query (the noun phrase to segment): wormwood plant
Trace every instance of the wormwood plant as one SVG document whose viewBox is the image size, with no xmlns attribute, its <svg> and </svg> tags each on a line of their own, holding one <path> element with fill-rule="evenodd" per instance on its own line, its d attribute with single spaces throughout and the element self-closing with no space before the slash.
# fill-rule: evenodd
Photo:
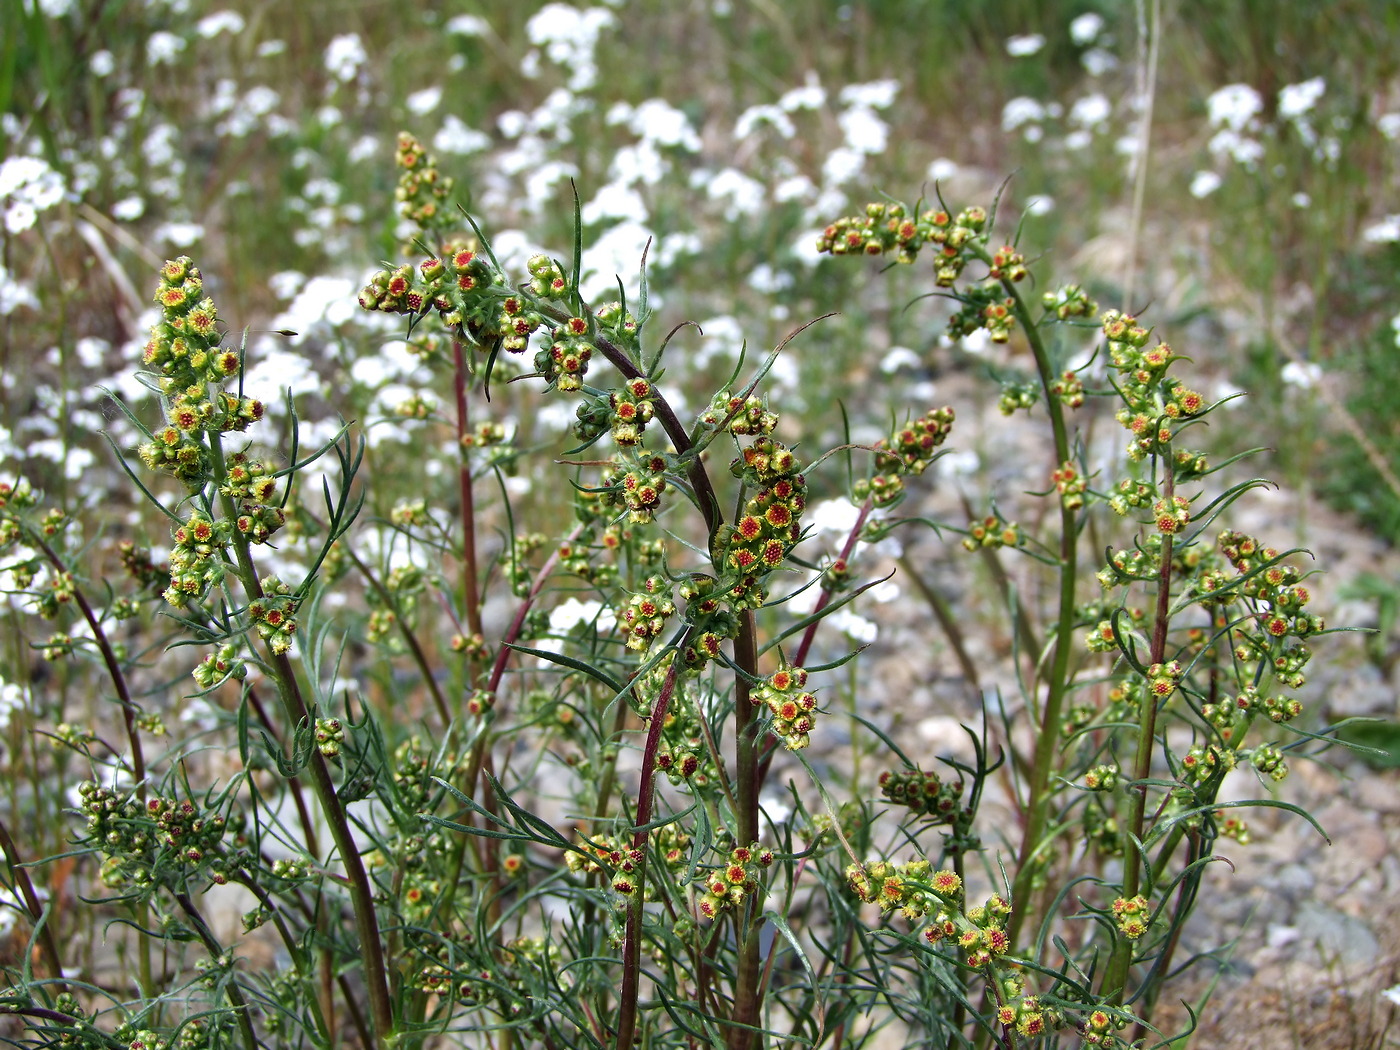
<svg viewBox="0 0 1400 1050">
<path fill-rule="evenodd" d="M 1258 480 L 1216 487 L 1220 469 L 1184 443 L 1214 408 L 1177 375 L 1184 359 L 1132 317 L 1099 308 L 1073 284 L 1028 300 L 1022 250 L 995 237 L 993 212 L 881 203 L 826 228 L 820 248 L 835 255 L 932 259 L 932 282 L 955 306 L 948 329 L 1024 345 L 1039 382 L 1003 392 L 1004 410 L 1043 413 L 1051 431 L 1042 498 L 1059 508 L 1041 536 L 993 511 L 967 525 L 938 526 L 994 566 L 1020 555 L 1057 581 L 1044 635 L 1021 609 L 1023 716 L 971 735 L 977 758 L 925 767 L 863 713 L 858 691 L 842 713 L 832 671 L 861 656 L 811 662 L 823 621 L 864 593 L 857 543 L 930 523 L 895 515 L 952 433 L 954 409 L 938 407 L 835 459 L 786 446 L 763 380 L 783 347 L 735 372 L 701 412 L 686 417 L 659 390 L 665 356 L 686 333 L 654 334 L 646 297 L 592 305 L 579 296 L 581 248 L 507 274 L 417 141 L 401 137 L 398 211 L 415 225 L 416 261 L 380 270 L 360 295 L 364 309 L 402 317 L 412 346 L 450 392 L 445 412 L 417 397 L 402 412 L 452 435 L 453 498 L 407 500 L 378 522 L 361 509 L 375 483 L 353 424 L 323 448 L 302 449 L 292 400 L 285 435 L 271 431 L 192 260 L 164 265 L 144 365 L 163 417 L 148 424 L 130 476 L 169 525 L 168 564 L 133 542 L 92 535 L 20 478 L 0 488 L 0 536 L 15 589 L 60 630 L 36 645 L 78 682 L 86 660 L 104 675 L 122 736 L 65 721 L 50 729 L 52 771 L 71 786 L 70 848 L 47 864 L 2 827 L 8 884 L 30 927 L 2 1000 L 16 1044 L 114 1047 L 285 1046 L 861 1046 L 889 1023 L 947 1047 L 1158 1044 L 1153 1007 L 1182 964 L 1181 935 L 1220 837 L 1247 840 L 1243 807 L 1286 803 L 1219 799 L 1228 772 L 1251 766 L 1267 785 L 1287 775 L 1286 755 L 1327 743 L 1297 725 L 1310 637 L 1323 632 L 1295 556 L 1229 528 L 1224 515 Z M 503 355 L 525 355 L 529 397 L 570 399 L 574 446 L 552 463 L 544 518 L 520 522 L 504 478 L 531 457 L 488 412 Z M 839 551 L 800 553 L 812 486 L 839 486 L 846 458 L 865 464 L 848 482 L 856 519 Z M 1111 472 L 1090 473 L 1075 412 L 1109 401 L 1127 441 Z M 878 779 L 812 762 L 841 721 L 883 760 Z M 1100 329 L 1099 358 L 1074 371 L 1049 337 L 1058 325 Z M 174 697 L 195 695 L 219 716 L 200 732 L 166 725 Z M 35 881 L 80 858 L 80 908 Z M 990 828 L 979 807 L 992 786 L 1014 800 L 1014 819 Z M 813 569 L 814 611 L 792 614 L 787 599 Z M 777 817 L 759 797 L 785 775 L 791 812 Z M 946 603 L 906 560 L 905 569 L 946 620 Z M 126 569 L 123 588 L 101 578 L 109 554 Z M 107 953 L 73 949 L 102 930 Z"/>
</svg>

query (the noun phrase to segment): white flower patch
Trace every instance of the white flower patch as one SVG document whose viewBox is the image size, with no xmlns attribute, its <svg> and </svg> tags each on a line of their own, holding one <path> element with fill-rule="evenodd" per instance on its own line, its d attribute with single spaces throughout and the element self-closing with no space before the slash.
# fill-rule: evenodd
<svg viewBox="0 0 1400 1050">
<path fill-rule="evenodd" d="M 1195 173 L 1190 184 L 1189 191 L 1193 198 L 1202 199 L 1219 189 L 1223 181 L 1220 175 L 1212 171 L 1206 170 L 1200 170 Z"/>
<path fill-rule="evenodd" d="M 1102 16 L 1095 12 L 1088 12 L 1073 19 L 1068 27 L 1072 41 L 1079 46 L 1086 46 L 1096 41 L 1105 28 L 1105 21 Z"/>
<path fill-rule="evenodd" d="M 715 174 L 706 185 L 706 194 L 711 200 L 725 202 L 725 218 L 731 221 L 756 215 L 764 208 L 765 190 L 762 184 L 735 168 L 726 168 Z"/>
<path fill-rule="evenodd" d="M 796 133 L 796 128 L 786 111 L 780 105 L 754 105 L 742 112 L 736 122 L 733 134 L 734 141 L 741 141 L 752 135 L 763 125 L 770 127 L 785 139 L 792 139 Z"/>
<path fill-rule="evenodd" d="M 777 104 L 784 112 L 793 113 L 799 110 L 817 110 L 826 104 L 827 95 L 826 90 L 822 88 L 815 73 L 809 72 L 802 87 L 791 89 L 780 97 Z"/>
<path fill-rule="evenodd" d="M 838 123 L 843 133 L 845 143 L 848 148 L 858 152 L 870 155 L 878 155 L 885 150 L 888 140 L 888 125 L 876 115 L 873 109 L 862 105 L 848 109 L 839 115 Z"/>
<path fill-rule="evenodd" d="M 614 156 L 609 172 L 613 181 L 625 185 L 640 183 L 646 185 L 655 185 L 662 179 L 670 166 L 652 141 L 644 139 L 636 145 L 620 148 Z"/>
<path fill-rule="evenodd" d="M 187 46 L 187 41 L 171 32 L 161 30 L 151 34 L 147 41 L 146 58 L 148 66 L 167 65 L 174 63 Z"/>
<path fill-rule="evenodd" d="M 232 10 L 222 10 L 206 16 L 196 24 L 196 31 L 199 36 L 205 39 L 211 39 L 223 33 L 229 33 L 235 35 L 243 32 L 246 27 L 246 22 L 242 15 Z"/>
<path fill-rule="evenodd" d="M 151 234 L 155 240 L 169 245 L 174 248 L 183 250 L 191 247 L 203 238 L 205 230 L 201 223 L 171 221 L 161 224 Z"/>
<path fill-rule="evenodd" d="M 829 152 L 823 163 L 822 170 L 823 182 L 827 187 L 844 185 L 860 174 L 865 165 L 865 154 L 849 147 L 839 147 Z"/>
<path fill-rule="evenodd" d="M 802 174 L 797 174 L 781 180 L 773 188 L 773 200 L 777 203 L 785 203 L 793 201 L 804 201 L 811 200 L 817 192 L 817 188 L 810 178 Z"/>
<path fill-rule="evenodd" d="M 1041 34 L 1022 34 L 1012 36 L 1006 40 L 1005 47 L 1007 54 L 1013 57 L 1025 57 L 1033 55 L 1042 50 L 1046 42 L 1046 38 Z"/>
<path fill-rule="evenodd" d="M 1320 383 L 1323 374 L 1320 365 L 1314 362 L 1298 361 L 1289 361 L 1283 367 L 1280 374 L 1281 380 L 1287 385 L 1294 386 L 1300 389 L 1311 389 Z"/>
<path fill-rule="evenodd" d="M 144 199 L 137 195 L 132 195 L 114 203 L 110 211 L 111 217 L 121 222 L 131 222 L 137 220 L 145 213 L 146 207 Z"/>
<path fill-rule="evenodd" d="M 594 197 L 582 206 L 580 214 L 583 222 L 590 225 L 613 219 L 624 219 L 645 217 L 647 213 L 645 203 L 637 191 L 631 186 L 625 183 L 613 182 L 601 187 Z"/>
<path fill-rule="evenodd" d="M 295 298 L 287 309 L 273 318 L 272 327 L 278 330 L 290 330 L 297 333 L 289 338 L 291 346 L 300 345 L 313 333 L 320 337 L 328 335 L 326 327 L 333 329 L 348 322 L 359 315 L 357 296 L 358 285 L 348 277 L 317 276 L 303 282 L 297 290 Z M 291 286 L 298 275 L 278 275 L 284 282 L 284 290 Z M 279 345 L 277 341 L 269 340 L 272 346 Z"/>
<path fill-rule="evenodd" d="M 0 200 L 5 202 L 5 226 L 8 233 L 16 235 L 32 227 L 37 220 L 38 215 L 59 203 L 65 194 L 64 179 L 41 158 L 20 155 L 7 158 L 0 164 Z"/>
<path fill-rule="evenodd" d="M 102 49 L 93 53 L 89 60 L 89 71 L 95 76 L 101 78 L 110 75 L 115 69 L 116 65 L 114 55 L 108 50 Z"/>
<path fill-rule="evenodd" d="M 304 355 L 276 345 L 269 346 L 260 341 L 255 354 L 250 354 L 243 380 L 245 393 L 263 401 L 270 411 L 282 405 L 284 392 L 290 387 L 293 395 L 321 390 L 323 385 Z"/>
<path fill-rule="evenodd" d="M 1208 143 L 1208 151 L 1217 156 L 1228 157 L 1243 166 L 1252 170 L 1264 156 L 1264 146 L 1256 140 L 1243 135 L 1231 128 L 1224 128 L 1215 134 Z"/>
<path fill-rule="evenodd" d="M 1326 86 L 1324 78 L 1319 76 L 1296 84 L 1287 85 L 1279 91 L 1278 113 L 1281 118 L 1292 121 L 1298 121 L 1314 108 L 1325 92 Z"/>
<path fill-rule="evenodd" d="M 604 29 L 615 25 L 616 17 L 605 8 L 591 8 L 580 10 L 567 4 L 555 2 L 547 4 L 531 17 L 526 26 L 527 37 L 534 46 L 543 50 L 544 57 L 569 71 L 568 85 L 572 91 L 582 91 L 591 88 L 597 79 L 597 67 L 594 55 L 599 37 Z M 538 64 L 538 52 L 535 56 L 534 62 Z M 522 71 L 530 74 L 522 64 Z"/>
<path fill-rule="evenodd" d="M 432 86 L 410 94 L 405 101 L 405 106 L 411 114 L 422 116 L 436 110 L 441 103 L 444 90 L 439 86 Z"/>
<path fill-rule="evenodd" d="M 902 346 L 894 346 L 887 351 L 881 360 L 880 365 L 881 372 L 887 375 L 891 375 L 902 370 L 917 370 L 922 364 L 920 357 L 912 349 Z"/>
<path fill-rule="evenodd" d="M 1081 65 L 1090 76 L 1097 78 L 1118 67 L 1118 59 L 1114 54 L 1101 47 L 1095 47 L 1085 52 L 1081 57 Z"/>
<path fill-rule="evenodd" d="M 858 108 L 886 109 L 893 105 L 899 90 L 899 81 L 892 79 L 885 79 L 877 81 L 848 85 L 842 88 L 839 94 L 839 100 L 844 106 Z"/>
<path fill-rule="evenodd" d="M 1079 99 L 1071 107 L 1068 116 L 1069 124 L 1091 130 L 1098 130 L 1106 125 L 1112 113 L 1112 107 L 1107 97 L 1098 92 Z"/>
<path fill-rule="evenodd" d="M 1037 100 L 1026 96 L 1018 96 L 1008 101 L 1003 107 L 1001 123 L 1003 131 L 1010 132 L 1025 127 L 1028 140 L 1034 141 L 1041 137 L 1040 123 L 1046 119 L 1047 111 L 1044 105 Z M 1030 138 L 1033 133 L 1036 138 Z"/>
<path fill-rule="evenodd" d="M 490 25 L 483 17 L 467 14 L 452 17 L 444 26 L 444 30 L 448 33 L 454 35 L 481 37 L 490 34 Z"/>
<path fill-rule="evenodd" d="M 343 83 L 347 83 L 355 79 L 368 58 L 363 42 L 357 32 L 335 36 L 326 47 L 323 58 L 324 66 L 330 76 Z"/>
<path fill-rule="evenodd" d="M 81 367 L 88 369 L 96 369 L 102 367 L 111 348 L 110 342 L 99 337 L 87 336 L 77 340 L 74 345 L 75 354 Z"/>
<path fill-rule="evenodd" d="M 556 198 L 555 186 L 578 175 L 577 169 L 572 163 L 556 160 L 547 160 L 530 168 L 524 186 L 527 205 L 534 211 L 539 211 Z"/>
<path fill-rule="evenodd" d="M 445 118 L 442 126 L 432 139 L 432 146 L 438 152 L 444 154 L 461 155 L 484 151 L 491 146 L 491 138 L 483 132 L 471 128 L 454 114 L 449 114 Z"/>
<path fill-rule="evenodd" d="M 701 141 L 684 113 L 661 98 L 652 98 L 644 101 L 632 110 L 627 123 L 630 130 L 645 141 L 690 152 L 698 152 L 701 147 Z"/>
<path fill-rule="evenodd" d="M 1392 243 L 1400 241 L 1400 215 L 1389 215 L 1381 221 L 1366 228 L 1362 233 L 1362 239 L 1367 243 Z"/>
<path fill-rule="evenodd" d="M 639 222 L 628 220 L 612 227 L 600 236 L 584 253 L 580 291 L 586 300 L 600 302 L 616 298 L 619 278 L 629 302 L 636 302 L 640 296 L 640 270 L 643 254 L 654 239 L 652 232 Z"/>
<path fill-rule="evenodd" d="M 1239 133 L 1252 125 L 1263 108 L 1263 102 L 1258 92 L 1250 85 L 1238 83 L 1225 86 L 1212 93 L 1207 100 L 1208 117 L 1211 127 L 1224 127 Z"/>
</svg>

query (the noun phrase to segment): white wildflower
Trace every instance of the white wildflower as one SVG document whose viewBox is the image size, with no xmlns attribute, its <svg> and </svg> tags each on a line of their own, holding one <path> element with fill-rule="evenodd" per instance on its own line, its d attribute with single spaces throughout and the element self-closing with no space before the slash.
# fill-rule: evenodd
<svg viewBox="0 0 1400 1050">
<path fill-rule="evenodd" d="M 1009 132 L 1026 125 L 1038 124 L 1046 118 L 1046 109 L 1038 100 L 1024 96 L 1018 96 L 1010 100 L 1004 105 L 1002 113 L 1002 129 Z"/>
<path fill-rule="evenodd" d="M 1262 99 L 1257 91 L 1249 85 L 1238 83 L 1225 86 L 1212 93 L 1207 100 L 1208 117 L 1211 127 L 1223 127 L 1238 132 L 1244 130 L 1263 109 Z"/>
<path fill-rule="evenodd" d="M 1325 92 L 1326 87 L 1324 78 L 1319 76 L 1296 84 L 1287 85 L 1279 91 L 1278 114 L 1282 119 L 1297 121 L 1313 109 Z"/>
<path fill-rule="evenodd" d="M 406 107 L 410 113 L 417 115 L 425 115 L 433 111 L 440 105 L 444 90 L 439 86 L 431 86 L 408 95 L 405 102 Z"/>
<path fill-rule="evenodd" d="M 232 10 L 222 10 L 206 16 L 196 24 L 196 31 L 203 39 L 211 39 L 223 33 L 240 34 L 246 27 L 246 22 L 242 15 Z"/>
<path fill-rule="evenodd" d="M 187 45 L 184 39 L 168 31 L 160 30 L 151 34 L 147 41 L 146 50 L 147 65 L 152 66 L 174 63 L 177 58 Z"/>
<path fill-rule="evenodd" d="M 1362 231 L 1362 239 L 1367 243 L 1392 243 L 1400 241 L 1400 215 L 1389 215 L 1379 222 L 1368 227 Z"/>
<path fill-rule="evenodd" d="M 454 114 L 448 114 L 444 120 L 442 126 L 432 139 L 432 146 L 438 153 L 459 155 L 484 151 L 491 146 L 491 138 L 483 132 L 471 128 Z"/>
<path fill-rule="evenodd" d="M 1068 119 L 1070 123 L 1085 128 L 1094 129 L 1106 124 L 1111 115 L 1112 107 L 1107 97 L 1100 93 L 1094 93 L 1077 100 L 1070 109 Z"/>
<path fill-rule="evenodd" d="M 894 102 L 899 89 L 899 82 L 893 78 L 864 83 L 852 84 L 842 88 L 839 94 L 839 100 L 844 106 L 877 109 L 889 108 Z"/>
<path fill-rule="evenodd" d="M 1024 34 L 1012 36 L 1006 40 L 1005 45 L 1007 54 L 1013 57 L 1025 57 L 1036 54 L 1044 47 L 1046 40 L 1042 34 Z"/>
<path fill-rule="evenodd" d="M 1086 46 L 1094 42 L 1102 32 L 1105 27 L 1105 21 L 1102 16 L 1095 12 L 1088 12 L 1073 19 L 1069 26 L 1070 36 L 1074 43 L 1081 46 Z"/>
<path fill-rule="evenodd" d="M 335 36 L 326 47 L 323 60 L 327 72 L 334 78 L 342 82 L 349 82 L 356 78 L 360 69 L 368 60 L 368 56 L 360 36 L 356 33 L 348 33 Z"/>
<path fill-rule="evenodd" d="M 1316 362 L 1290 361 L 1283 366 L 1280 375 L 1281 380 L 1287 385 L 1295 386 L 1304 390 L 1313 388 L 1319 383 L 1322 377 L 1322 369 Z"/>
<path fill-rule="evenodd" d="M 1206 170 L 1199 170 L 1194 174 L 1189 187 L 1190 194 L 1197 199 L 1202 199 L 1219 189 L 1223 181 L 1220 175 L 1212 171 Z"/>
<path fill-rule="evenodd" d="M 445 31 L 450 34 L 465 36 L 487 36 L 491 30 L 489 24 L 483 17 L 467 14 L 452 17 L 444 26 Z"/>
</svg>

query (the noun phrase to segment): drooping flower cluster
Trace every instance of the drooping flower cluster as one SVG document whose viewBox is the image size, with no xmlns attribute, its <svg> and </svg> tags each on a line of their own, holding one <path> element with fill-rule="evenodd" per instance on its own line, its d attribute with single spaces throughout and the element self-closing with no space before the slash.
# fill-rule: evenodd
<svg viewBox="0 0 1400 1050">
<path fill-rule="evenodd" d="M 894 429 L 890 436 L 878 440 L 874 446 L 876 453 L 872 474 L 869 478 L 859 479 L 853 484 L 853 494 L 857 500 L 870 499 L 878 509 L 895 506 L 905 495 L 905 476 L 922 474 L 936 457 L 936 450 L 945 443 L 951 431 L 955 416 L 953 408 L 946 407 L 931 409 L 923 416 Z"/>
<path fill-rule="evenodd" d="M 884 771 L 879 778 L 879 785 L 883 796 L 895 804 L 907 806 L 915 813 L 936 818 L 941 823 L 950 823 L 956 818 L 963 788 L 962 780 L 958 779 L 945 782 L 934 772 L 915 769 L 907 769 L 899 771 Z"/>
</svg>

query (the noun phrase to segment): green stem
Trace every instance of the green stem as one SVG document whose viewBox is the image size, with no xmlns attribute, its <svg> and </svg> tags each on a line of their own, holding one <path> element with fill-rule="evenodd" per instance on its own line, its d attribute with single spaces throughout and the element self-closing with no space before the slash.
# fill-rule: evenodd
<svg viewBox="0 0 1400 1050">
<path fill-rule="evenodd" d="M 1038 854 L 1044 837 L 1053 800 L 1050 785 L 1064 702 L 1068 689 L 1070 656 L 1074 648 L 1074 625 L 1078 524 L 1077 512 L 1061 502 L 1058 607 L 1054 649 L 1045 683 L 1045 701 L 1042 707 L 1032 765 L 1026 786 L 1027 820 L 1017 861 L 1017 872 L 1012 891 L 1014 910 L 1008 921 L 1008 934 L 1014 946 L 1031 912 L 1031 898 L 1039 863 Z M 1051 388 L 1055 377 L 1047 347 L 1014 284 L 1004 279 L 1002 284 L 1013 304 L 1013 312 L 1024 330 L 1033 353 L 1052 430 L 1056 468 L 1070 460 L 1071 450 L 1063 406 Z"/>
<path fill-rule="evenodd" d="M 1151 689 L 1144 689 L 1139 711 L 1139 726 L 1133 764 L 1133 784 L 1129 790 L 1129 810 L 1125 829 L 1127 841 L 1121 897 L 1128 900 L 1138 895 L 1147 856 L 1141 845 L 1145 822 L 1147 787 L 1145 782 L 1150 774 L 1155 742 L 1155 726 L 1160 700 Z M 1173 536 L 1164 532 L 1162 539 L 1154 626 L 1150 652 L 1152 664 L 1164 664 L 1170 618 Z M 1104 975 L 1103 994 L 1110 1002 L 1121 1002 L 1127 982 L 1132 959 L 1133 942 L 1126 937 L 1117 937 Z M 1174 479 L 1169 448 L 1162 456 L 1164 467 L 1163 500 L 1170 507 L 1174 493 Z"/>
<path fill-rule="evenodd" d="M 131 698 L 124 674 L 114 651 L 96 615 L 81 589 L 74 587 L 73 598 L 88 625 L 118 696 L 122 711 L 124 728 L 132 754 L 132 771 L 138 798 L 144 800 L 146 795 L 146 769 L 140 736 L 135 722 L 136 707 Z M 69 570 L 60 556 L 38 533 L 26 529 L 28 541 L 40 549 L 60 576 L 69 574 Z"/>
<path fill-rule="evenodd" d="M 655 794 L 656 761 L 662 739 L 665 718 L 677 684 L 678 674 L 674 659 L 668 670 L 653 708 L 645 744 L 636 812 L 636 830 L 633 836 L 633 849 L 641 855 L 632 875 L 634 885 L 628 904 L 623 947 L 623 968 L 618 1017 L 616 1050 L 630 1050 L 636 1031 L 641 964 L 641 926 L 645 894 L 648 833 L 644 828 L 651 821 Z"/>
<path fill-rule="evenodd" d="M 4 821 L 0 818 L 0 848 L 6 860 L 10 882 L 19 889 L 32 924 L 37 928 L 38 947 L 55 979 L 62 981 L 63 972 L 56 942 L 49 923 L 45 919 L 44 909 L 27 871 L 20 860 L 17 848 Z"/>
<path fill-rule="evenodd" d="M 394 1028 L 393 1009 L 387 983 L 387 970 L 374 902 L 374 892 L 353 834 L 323 755 L 313 746 L 308 761 L 312 785 L 340 856 L 348 882 L 376 1042 L 381 1044 L 392 1039 Z M 290 660 L 285 654 L 275 654 L 268 648 L 268 661 L 289 726 L 311 725 L 311 718 Z M 265 596 L 245 537 L 235 533 L 232 543 L 241 577 L 251 599 L 256 600 Z M 211 432 L 209 444 L 217 485 L 227 474 L 219 435 Z M 222 511 L 231 522 L 237 517 L 237 509 L 230 495 L 220 492 Z"/>
<path fill-rule="evenodd" d="M 197 934 L 209 953 L 210 960 L 220 965 L 224 950 L 186 892 L 175 892 L 174 897 L 193 925 Z M 236 981 L 231 973 L 223 991 L 237 1016 L 238 1027 L 246 1050 L 258 1050 L 257 1039 L 253 1029 L 248 1006 Z"/>
<path fill-rule="evenodd" d="M 759 721 L 751 694 L 750 675 L 757 676 L 757 641 L 752 609 L 742 614 L 739 634 L 735 641 L 735 661 L 740 670 L 735 676 L 735 738 L 736 760 L 735 789 L 738 806 L 737 842 L 745 846 L 757 841 L 759 830 L 759 761 L 761 748 L 756 737 Z M 750 908 L 740 922 L 739 948 L 732 1019 L 735 1025 L 726 1037 L 729 1050 L 749 1050 L 753 1043 L 761 1005 L 760 989 L 762 970 L 759 935 L 763 919 L 756 908 Z"/>
<path fill-rule="evenodd" d="M 465 349 L 461 341 L 454 339 L 454 387 L 459 465 L 458 474 L 462 521 L 463 602 L 468 629 L 473 636 L 482 636 L 481 599 L 478 579 L 477 550 L 475 535 L 475 517 L 472 473 L 465 440 L 468 435 L 469 420 L 467 394 L 468 373 Z"/>
</svg>

